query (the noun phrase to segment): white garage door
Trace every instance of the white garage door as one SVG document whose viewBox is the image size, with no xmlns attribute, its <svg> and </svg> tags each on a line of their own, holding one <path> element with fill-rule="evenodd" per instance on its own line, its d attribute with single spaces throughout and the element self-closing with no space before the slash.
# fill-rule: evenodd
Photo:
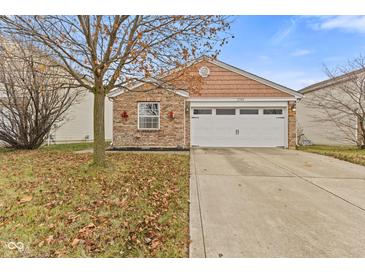
<svg viewBox="0 0 365 274">
<path fill-rule="evenodd" d="M 285 128 L 285 108 L 193 108 L 191 119 L 191 141 L 193 146 L 210 147 L 278 147 L 286 145 Z"/>
</svg>

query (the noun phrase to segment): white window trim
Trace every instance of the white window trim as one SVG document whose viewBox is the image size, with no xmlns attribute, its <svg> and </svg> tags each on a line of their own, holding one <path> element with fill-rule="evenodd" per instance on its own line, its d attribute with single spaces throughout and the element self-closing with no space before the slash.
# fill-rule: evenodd
<svg viewBox="0 0 365 274">
<path fill-rule="evenodd" d="M 146 101 L 144 102 L 138 102 L 137 113 L 137 126 L 138 130 L 148 130 L 152 131 L 156 130 L 160 130 L 160 112 L 160 102 L 150 101 L 152 102 Z M 140 104 L 158 104 L 158 123 L 158 128 L 141 128 L 139 124 L 140 116 L 140 111 L 139 113 L 140 108 Z M 157 116 L 142 116 L 145 117 L 157 117 Z"/>
</svg>

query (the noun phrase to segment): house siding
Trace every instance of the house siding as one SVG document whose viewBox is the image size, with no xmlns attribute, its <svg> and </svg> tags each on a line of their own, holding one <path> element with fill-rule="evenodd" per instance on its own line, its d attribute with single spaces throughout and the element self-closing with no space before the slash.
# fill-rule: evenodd
<svg viewBox="0 0 365 274">
<path fill-rule="evenodd" d="M 82 96 L 78 99 L 78 103 L 73 105 L 67 110 L 65 118 L 63 122 L 59 124 L 59 127 L 51 132 L 53 134 L 55 143 L 70 143 L 88 141 L 93 141 L 94 137 L 93 132 L 93 107 L 94 95 L 87 91 L 83 91 Z M 112 139 L 112 120 L 113 106 L 111 101 L 107 98 L 105 100 L 105 139 L 111 141 Z M 88 136 L 88 139 L 85 137 Z"/>
<path fill-rule="evenodd" d="M 196 73 L 201 66 L 206 66 L 209 68 L 210 72 L 209 76 L 205 78 L 201 78 L 202 80 L 200 87 L 200 90 L 189 95 L 193 97 L 226 97 L 272 97 L 279 98 L 281 97 L 286 98 L 291 96 L 286 93 L 274 88 L 241 75 L 209 62 L 204 61 L 197 64 L 193 67 L 192 73 Z"/>
<path fill-rule="evenodd" d="M 322 93 L 333 92 L 340 98 L 346 99 L 343 96 L 341 91 L 336 91 L 336 87 L 333 86 L 309 92 L 304 94 L 304 98 L 297 104 L 298 128 L 298 134 L 304 134 L 305 138 L 309 140 L 314 144 L 323 145 L 355 145 L 354 141 L 349 140 L 349 136 L 353 136 L 357 133 L 349 128 L 340 130 L 336 125 L 336 123 L 328 120 L 328 117 L 325 111 L 312 106 L 312 102 L 317 97 L 322 95 Z M 356 120 L 349 117 L 344 117 L 344 122 L 355 127 Z"/>
<path fill-rule="evenodd" d="M 93 129 L 93 107 L 94 95 L 86 90 L 81 90 L 80 96 L 75 104 L 71 105 L 64 115 L 64 119 L 56 125 L 52 126 L 51 133 L 53 139 L 46 140 L 46 142 L 50 141 L 51 144 L 84 142 L 88 141 L 90 142 L 94 140 Z M 112 140 L 112 123 L 113 105 L 110 99 L 106 97 L 105 102 L 105 138 L 108 142 Z"/>
</svg>

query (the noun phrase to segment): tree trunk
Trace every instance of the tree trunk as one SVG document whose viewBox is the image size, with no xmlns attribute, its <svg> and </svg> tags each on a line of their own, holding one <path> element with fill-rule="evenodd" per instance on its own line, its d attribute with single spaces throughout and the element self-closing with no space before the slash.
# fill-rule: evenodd
<svg viewBox="0 0 365 274">
<path fill-rule="evenodd" d="M 93 161 L 96 166 L 105 166 L 105 127 L 104 122 L 105 96 L 103 90 L 97 90 L 94 94 L 94 120 L 93 118 L 94 124 L 94 146 Z"/>
<path fill-rule="evenodd" d="M 362 136 L 358 138 L 357 143 L 357 148 L 360 149 L 365 149 L 365 138 L 363 138 Z"/>
<path fill-rule="evenodd" d="M 358 124 L 357 135 L 358 141 L 357 139 L 358 144 L 358 148 L 361 149 L 365 149 L 365 126 L 363 117 L 362 119 L 360 119 L 358 117 Z"/>
</svg>

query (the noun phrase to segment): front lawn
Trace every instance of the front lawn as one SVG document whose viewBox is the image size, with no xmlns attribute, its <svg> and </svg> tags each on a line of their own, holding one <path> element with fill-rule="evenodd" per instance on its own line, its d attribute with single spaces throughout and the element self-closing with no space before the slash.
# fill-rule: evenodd
<svg viewBox="0 0 365 274">
<path fill-rule="evenodd" d="M 106 155 L 111 167 L 105 170 L 96 170 L 89 167 L 92 154 L 75 154 L 72 150 L 62 147 L 49 149 L 45 148 L 35 151 L 22 151 L 0 150 L 0 257 L 186 257 L 188 245 L 188 200 L 189 156 L 179 154 L 115 153 Z M 22 242 L 26 248 L 23 252 L 6 247 L 9 242 Z"/>
<path fill-rule="evenodd" d="M 339 159 L 347 161 L 353 163 L 365 166 L 365 149 L 361 150 L 353 146 L 332 146 L 316 145 L 312 145 L 310 146 L 305 146 L 299 147 L 299 150 L 320 154 L 333 157 Z"/>
</svg>

